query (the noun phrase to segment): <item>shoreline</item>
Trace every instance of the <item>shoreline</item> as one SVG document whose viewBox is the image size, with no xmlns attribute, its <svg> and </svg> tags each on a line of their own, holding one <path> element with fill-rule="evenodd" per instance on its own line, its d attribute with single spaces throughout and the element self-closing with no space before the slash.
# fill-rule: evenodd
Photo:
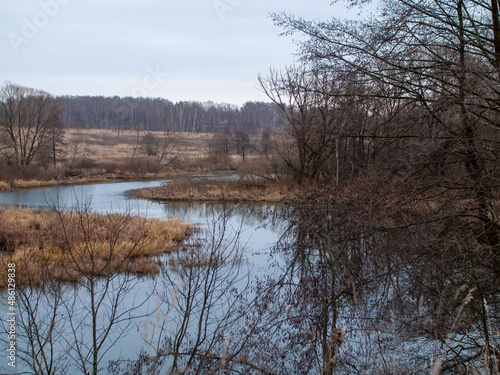
<svg viewBox="0 0 500 375">
<path fill-rule="evenodd" d="M 17 271 L 17 284 L 35 286 L 43 285 L 48 279 L 61 281 L 78 282 L 87 274 L 101 276 L 111 273 L 128 273 L 140 275 L 151 275 L 160 272 L 158 256 L 179 250 L 186 246 L 186 241 L 195 231 L 194 224 L 182 222 L 178 219 L 150 219 L 122 214 L 98 214 L 85 212 L 67 213 L 30 209 L 9 208 L 0 211 L 0 224 L 3 230 L 0 234 L 0 264 L 5 265 L 15 263 Z M 0 289 L 5 288 L 7 267 L 0 267 Z"/>
<path fill-rule="evenodd" d="M 166 180 L 170 178 L 169 176 L 149 176 L 145 177 L 135 176 L 108 176 L 105 175 L 101 176 L 97 176 L 93 178 L 68 178 L 57 180 L 15 180 L 10 184 L 0 180 L 0 193 L 35 188 L 51 187 L 75 185 L 84 185 L 101 183 L 128 182 L 137 181 Z"/>
<path fill-rule="evenodd" d="M 129 191 L 127 194 L 136 198 L 140 198 L 158 202 L 169 202 L 173 201 L 184 202 L 213 202 L 236 203 L 246 202 L 253 203 L 292 203 L 295 201 L 300 189 L 296 186 L 284 182 L 268 180 L 261 178 L 250 178 L 243 180 L 224 180 L 202 181 L 179 179 L 173 179 L 170 184 L 157 187 L 143 188 Z"/>
<path fill-rule="evenodd" d="M 16 179 L 10 183 L 4 181 L 0 181 L 0 193 L 18 190 L 46 187 L 76 185 L 83 185 L 99 183 L 130 182 L 138 181 L 171 180 L 181 178 L 185 178 L 186 174 L 189 174 L 190 178 L 219 178 L 225 175 L 232 175 L 236 172 L 229 170 L 223 170 L 219 171 L 213 171 L 207 174 L 196 172 L 176 172 L 153 174 L 122 175 L 106 174 L 96 174 L 90 178 L 91 174 L 64 178 L 54 180 Z"/>
</svg>

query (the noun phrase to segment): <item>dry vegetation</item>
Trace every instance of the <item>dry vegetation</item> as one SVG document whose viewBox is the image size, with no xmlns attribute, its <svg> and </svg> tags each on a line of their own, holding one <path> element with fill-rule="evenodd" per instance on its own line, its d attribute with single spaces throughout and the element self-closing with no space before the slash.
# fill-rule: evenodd
<svg viewBox="0 0 500 375">
<path fill-rule="evenodd" d="M 149 179 L 168 178 L 174 176 L 186 176 L 191 172 L 207 172 L 224 170 L 241 171 L 276 171 L 278 163 L 274 157 L 260 155 L 257 151 L 248 154 L 243 162 L 241 156 L 234 153 L 224 154 L 213 152 L 211 145 L 214 135 L 209 133 L 191 133 L 179 132 L 171 133 L 172 143 L 166 156 L 161 162 L 167 166 L 159 168 L 157 156 L 147 155 L 142 139 L 148 133 L 161 140 L 165 133 L 124 130 L 120 131 L 99 129 L 69 129 L 65 130 L 62 144 L 59 149 L 57 167 L 36 165 L 31 165 L 27 168 L 23 168 L 3 162 L 0 169 L 0 191 L 7 191 L 12 189 L 71 184 L 94 183 L 117 179 Z M 259 139 L 254 139 L 255 144 Z"/>
<path fill-rule="evenodd" d="M 184 201 L 226 201 L 237 202 L 241 201 L 254 202 L 292 202 L 298 192 L 299 186 L 281 181 L 258 178 L 248 178 L 236 180 L 196 180 L 191 179 L 176 179 L 173 183 L 159 187 L 134 190 L 131 194 L 138 197 L 159 201 L 167 201 L 171 200 Z"/>
<path fill-rule="evenodd" d="M 204 157 L 210 135 L 193 133 L 171 133 L 172 144 L 165 161 L 169 163 L 168 168 L 163 168 L 158 172 L 157 157 L 146 155 L 142 139 L 148 132 L 141 131 L 139 132 L 127 130 L 118 132 L 112 130 L 90 129 L 67 129 L 64 138 L 65 147 L 62 153 L 66 157 L 64 162 L 70 175 L 84 176 L 88 175 L 127 178 L 152 178 L 163 177 L 167 175 L 181 173 L 187 169 L 191 169 L 196 163 L 190 162 Z M 154 136 L 160 139 L 166 135 L 161 132 L 151 132 Z"/>
<path fill-rule="evenodd" d="M 67 129 L 64 138 L 64 148 L 65 162 L 71 165 L 75 173 L 80 169 L 83 175 L 91 173 L 111 176 L 134 177 L 156 177 L 157 173 L 148 172 L 154 162 L 155 157 L 145 155 L 141 138 L 147 134 L 152 134 L 160 140 L 166 133 L 125 130 L 120 131 L 97 129 Z M 217 170 L 228 170 L 254 168 L 274 162 L 268 158 L 266 164 L 258 153 L 252 153 L 246 156 L 246 160 L 243 164 L 240 156 L 234 153 L 223 155 L 210 149 L 215 134 L 207 133 L 171 132 L 173 148 L 170 156 L 179 155 L 162 173 L 170 175 L 184 175 L 188 172 L 203 172 Z M 258 139 L 252 139 L 253 143 L 258 143 Z"/>
<path fill-rule="evenodd" d="M 0 238 L 0 260 L 1 264 L 16 263 L 16 280 L 17 284 L 34 286 L 41 285 L 46 281 L 46 275 L 50 275 L 52 280 L 77 281 L 86 273 L 102 276 L 112 273 L 125 272 L 140 274 L 153 274 L 159 271 L 157 256 L 177 249 L 192 232 L 194 227 L 190 224 L 183 224 L 177 219 L 170 220 L 148 219 L 126 215 L 109 214 L 105 215 L 84 212 L 60 213 L 52 211 L 38 211 L 10 209 L 0 211 L 0 224 L 2 231 Z M 0 287 L 6 287 L 7 275 L 7 267 L 0 267 Z"/>
<path fill-rule="evenodd" d="M 0 191 L 7 191 L 11 189 L 9 188 L 11 188 L 9 184 L 3 181 L 0 181 Z"/>
<path fill-rule="evenodd" d="M 70 154 L 76 150 L 75 160 L 79 160 L 86 159 L 90 164 L 101 165 L 119 163 L 125 160 L 129 160 L 133 155 L 134 148 L 137 146 L 135 157 L 141 157 L 140 142 L 140 138 L 138 147 L 138 138 L 143 136 L 148 133 L 143 131 L 138 132 L 130 130 L 123 130 L 118 133 L 116 130 L 93 129 L 67 129 L 65 134 L 64 141 L 66 148 L 65 153 Z M 180 152 L 181 150 L 184 158 L 192 158 L 204 156 L 203 152 L 208 148 L 207 144 L 210 139 L 211 135 L 206 133 L 186 133 L 180 132 L 174 133 L 176 140 L 176 147 Z M 161 135 L 161 132 L 156 133 Z"/>
</svg>

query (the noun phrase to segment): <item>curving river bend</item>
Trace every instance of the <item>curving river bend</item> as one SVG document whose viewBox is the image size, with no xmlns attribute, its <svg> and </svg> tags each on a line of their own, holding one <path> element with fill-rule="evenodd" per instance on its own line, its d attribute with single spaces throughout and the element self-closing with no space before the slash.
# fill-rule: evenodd
<svg viewBox="0 0 500 375">
<path fill-rule="evenodd" d="M 273 271 L 269 264 L 277 259 L 270 259 L 270 250 L 280 237 L 283 230 L 283 222 L 275 217 L 276 209 L 275 205 L 238 204 L 224 205 L 211 202 L 177 202 L 159 203 L 133 197 L 126 193 L 135 189 L 159 186 L 169 181 L 140 181 L 138 182 L 121 182 L 68 186 L 36 188 L 0 193 L 0 207 L 14 207 L 40 209 L 46 209 L 56 207 L 63 210 L 75 209 L 84 205 L 94 211 L 104 213 L 116 212 L 152 218 L 179 218 L 184 222 L 190 222 L 200 229 L 207 228 L 222 212 L 231 211 L 225 227 L 227 239 L 237 234 L 238 245 L 243 249 L 240 273 L 259 277 Z M 114 344 L 110 347 L 100 361 L 104 370 L 111 360 L 137 358 L 141 350 L 148 350 L 149 344 L 145 338 L 147 328 L 143 327 L 147 318 L 137 319 L 132 323 L 125 322 L 127 332 Z M 129 299 L 132 306 L 139 297 L 148 295 L 154 282 L 150 277 L 136 281 Z M 141 308 L 141 314 L 153 314 L 158 296 L 151 295 Z M 0 373 L 5 374 L 13 373 L 5 355 L 0 355 Z M 80 290 L 74 309 L 79 309 L 85 304 L 89 302 L 84 290 Z M 51 314 L 50 307 L 42 304 L 37 307 L 39 313 Z M 20 361 L 16 362 L 16 372 L 25 369 L 30 373 L 29 368 Z M 0 307 L 1 317 L 7 316 L 7 305 Z M 91 332 L 83 329 L 81 335 L 88 336 Z M 236 284 L 246 288 L 246 286 L 240 279 Z M 67 350 L 60 346 L 59 351 Z M 157 293 L 168 293 L 163 290 Z M 154 288 L 162 288 L 155 284 Z M 66 332 L 64 327 L 60 332 Z M 18 311 L 21 315 L 26 312 Z M 70 362 L 64 364 L 71 366 Z M 6 300 L 6 295 L 1 296 Z"/>
<path fill-rule="evenodd" d="M 104 297 L 101 312 L 97 316 L 98 333 L 104 333 L 115 295 L 120 316 L 98 354 L 99 374 L 179 373 L 168 371 L 188 365 L 195 374 L 216 373 L 227 364 L 226 357 L 231 356 L 233 369 L 223 373 L 268 374 L 287 373 L 315 374 L 352 373 L 375 374 L 468 373 L 489 374 L 500 362 L 489 348 L 500 348 L 500 294 L 487 277 L 484 282 L 474 279 L 470 287 L 470 274 L 463 272 L 460 264 L 447 266 L 444 270 L 420 265 L 400 253 L 399 248 L 408 243 L 409 231 L 391 236 L 383 232 L 350 236 L 353 229 L 333 207 L 318 205 L 292 208 L 278 205 L 177 202 L 159 203 L 130 197 L 126 191 L 161 185 L 163 181 L 127 182 L 22 190 L 0 194 L 0 206 L 70 209 L 83 204 L 98 212 L 124 212 L 148 217 L 165 218 L 177 217 L 202 229 L 192 240 L 204 243 L 201 247 L 189 246 L 191 259 L 200 263 L 195 267 L 184 267 L 183 258 L 165 260 L 167 268 L 156 278 L 117 277 L 108 289 L 97 291 Z M 1 294 L 0 317 L 4 333 L 0 333 L 0 374 L 33 373 L 33 359 L 41 359 L 43 354 L 51 353 L 51 370 L 38 373 L 78 374 L 92 362 L 91 329 L 88 314 L 91 303 L 88 288 L 61 285 L 48 293 L 34 289 L 29 312 L 19 308 L 17 317 L 24 320 L 25 334 L 17 344 L 20 349 L 28 347 L 32 328 L 38 331 L 38 350 L 25 356 L 28 362 L 17 361 L 15 371 L 8 366 L 6 333 L 8 307 L 6 293 Z M 210 263 L 198 254 L 216 249 Z M 490 293 L 481 299 L 474 296 L 478 288 Z M 57 324 L 53 327 L 48 319 L 55 312 Z M 329 362 L 335 361 L 335 372 Z M 440 293 L 432 291 L 436 284 Z"/>
</svg>

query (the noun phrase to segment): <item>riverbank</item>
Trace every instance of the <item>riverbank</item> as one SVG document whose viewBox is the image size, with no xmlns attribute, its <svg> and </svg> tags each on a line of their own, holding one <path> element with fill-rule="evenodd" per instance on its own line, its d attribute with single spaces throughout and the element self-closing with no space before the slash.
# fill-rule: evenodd
<svg viewBox="0 0 500 375">
<path fill-rule="evenodd" d="M 293 202 L 300 191 L 299 185 L 277 180 L 254 177 L 249 178 L 227 179 L 174 179 L 171 183 L 157 187 L 145 188 L 135 190 L 128 192 L 131 196 L 160 202 L 169 201 L 208 201 L 231 202 L 256 202 L 279 203 L 288 203 Z"/>
<path fill-rule="evenodd" d="M 26 179 L 17 179 L 9 183 L 0 180 L 0 191 L 4 192 L 9 191 L 16 189 L 25 189 L 41 187 L 61 186 L 93 183 L 108 182 L 110 179 L 104 176 L 96 176 L 92 177 L 70 178 L 48 180 Z"/>
<path fill-rule="evenodd" d="M 58 179 L 47 180 L 27 179 L 17 179 L 9 183 L 0 180 L 0 192 L 6 192 L 19 189 L 27 189 L 43 187 L 65 186 L 90 184 L 97 183 L 122 182 L 129 181 L 145 181 L 166 179 L 172 176 L 171 174 L 157 174 L 135 175 L 108 175 L 105 174 L 101 175 L 88 176 L 74 177 L 69 177 Z"/>
<path fill-rule="evenodd" d="M 122 214 L 111 214 L 103 215 L 83 211 L 67 213 L 14 209 L 0 210 L 0 226 L 2 230 L 0 237 L 0 288 L 7 288 L 7 264 L 15 264 L 17 285 L 40 286 L 49 281 L 78 281 L 85 275 L 92 275 L 102 277 L 121 272 L 142 275 L 156 274 L 160 269 L 157 256 L 168 253 L 180 248 L 193 231 L 193 225 L 181 223 L 178 219 L 165 220 L 144 218 Z"/>
<path fill-rule="evenodd" d="M 263 174 L 275 171 L 277 165 L 281 165 L 277 156 L 271 152 L 263 154 L 254 150 L 243 158 L 234 150 L 229 153 L 214 152 L 214 142 L 217 138 L 217 134 L 209 133 L 154 132 L 123 130 L 119 132 L 100 129 L 66 129 L 62 135 L 63 141 L 57 155 L 57 162 L 37 159 L 30 164 L 21 166 L 4 158 L 0 160 L 0 191 L 7 191 L 15 189 L 75 184 L 80 184 L 118 180 L 164 179 L 173 176 L 184 176 L 189 173 L 209 173 L 220 170 L 245 172 L 250 171 Z M 165 148 L 150 150 L 144 139 L 151 139 L 158 147 L 163 144 Z M 253 139 L 254 143 L 258 144 L 258 139 Z"/>
</svg>

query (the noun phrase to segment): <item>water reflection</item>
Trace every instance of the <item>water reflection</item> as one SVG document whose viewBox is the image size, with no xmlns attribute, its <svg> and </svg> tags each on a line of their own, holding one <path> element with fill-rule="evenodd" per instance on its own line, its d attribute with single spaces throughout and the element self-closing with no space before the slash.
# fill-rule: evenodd
<svg viewBox="0 0 500 375">
<path fill-rule="evenodd" d="M 232 312 L 244 305 L 238 302 L 245 298 L 250 276 L 269 274 L 269 249 L 277 241 L 286 222 L 282 213 L 285 207 L 270 205 L 197 203 L 175 203 L 161 204 L 127 198 L 126 190 L 141 187 L 143 183 L 121 183 L 117 184 L 25 190 L 0 195 L 0 200 L 4 205 L 43 208 L 52 206 L 54 201 L 65 201 L 64 207 L 70 210 L 86 201 L 91 210 L 105 212 L 126 210 L 135 204 L 138 213 L 153 217 L 177 217 L 197 224 L 201 230 L 192 242 L 200 242 L 202 247 L 190 247 L 185 251 L 162 259 L 162 272 L 160 277 L 143 279 L 128 275 L 116 275 L 109 281 L 88 279 L 82 284 L 49 283 L 41 289 L 19 289 L 19 355 L 27 361 L 23 364 L 17 362 L 17 370 L 23 369 L 45 373 L 68 373 L 92 371 L 94 331 L 98 338 L 100 350 L 97 355 L 100 369 L 105 369 L 110 361 L 122 359 L 133 361 L 156 353 L 152 348 L 151 326 L 158 328 L 158 319 L 168 319 L 171 330 L 175 319 L 181 329 L 188 329 L 191 336 L 198 325 L 184 324 L 186 312 L 201 324 L 205 336 L 214 334 L 213 319 L 219 320 L 222 310 L 226 327 L 228 320 L 236 321 Z M 176 340 L 166 342 L 162 331 L 156 348 L 180 347 Z M 207 298 L 209 292 L 214 303 L 209 313 L 196 307 Z M 0 360 L 0 372 L 10 372 L 4 355 Z M 195 306 L 180 303 L 186 295 L 191 296 L 186 301 L 196 301 Z M 96 299 L 101 301 L 99 312 L 93 309 Z M 175 315 L 172 309 L 173 296 L 175 296 Z M 183 331 L 184 344 L 190 340 Z M 146 183 L 153 186 L 162 182 Z M 42 361 L 32 362 L 35 357 Z M 98 324 L 93 323 L 93 314 Z M 170 359 L 162 363 L 171 364 Z M 4 345 L 6 337 L 1 337 Z"/>
<path fill-rule="evenodd" d="M 434 223 L 423 223 L 416 229 L 410 226 L 389 230 L 381 226 L 383 210 L 373 209 L 372 204 L 351 198 L 320 195 L 307 197 L 287 214 L 290 225 L 274 250 L 285 255 L 282 272 L 278 277 L 267 279 L 260 284 L 255 309 L 260 312 L 253 322 L 259 332 L 273 332 L 270 336 L 263 335 L 251 340 L 249 357 L 254 359 L 254 364 L 285 373 L 292 373 L 298 369 L 306 373 L 334 374 L 371 373 L 403 374 L 416 373 L 499 373 L 500 348 L 499 283 L 498 273 L 484 249 L 471 242 L 463 227 L 450 234 L 452 241 L 444 241 L 442 229 Z"/>
<path fill-rule="evenodd" d="M 130 314 L 114 327 L 110 337 L 122 339 L 115 346 L 113 339 L 105 342 L 110 349 L 99 361 L 104 373 L 125 374 L 169 373 L 173 370 L 202 374 L 215 372 L 257 374 L 267 373 L 344 374 L 490 373 L 498 373 L 500 346 L 500 311 L 498 270 L 491 261 L 492 257 L 479 252 L 459 231 L 445 233 L 434 223 L 388 231 L 380 225 L 385 219 L 383 211 L 362 200 L 310 197 L 295 206 L 174 202 L 165 204 L 132 201 L 144 207 L 149 217 L 177 217 L 198 224 L 202 230 L 192 242 L 202 244 L 162 259 L 162 273 L 154 279 L 133 278 L 123 285 L 125 274 L 116 278 L 119 287 L 111 287 L 98 331 L 105 332 L 114 296 L 121 290 L 120 311 Z M 55 373 L 60 373 L 78 356 L 67 347 L 80 340 L 88 350 L 91 330 L 86 308 L 92 304 L 87 284 L 75 289 L 63 284 L 41 291 L 26 290 L 32 301 L 20 314 L 26 321 L 26 346 L 32 345 L 29 327 L 40 327 L 39 343 L 62 342 L 53 352 L 60 362 Z M 125 198 L 123 186 L 109 188 Z M 79 337 L 71 330 L 80 326 Z M 0 359 L 3 369 L 7 368 L 4 357 Z M 109 203 L 110 197 L 96 200 Z M 449 254 L 439 247 L 449 246 Z M 60 355 L 69 351 L 73 354 L 69 357 Z M 447 242 L 442 239 L 445 235 L 452 239 Z"/>
</svg>

